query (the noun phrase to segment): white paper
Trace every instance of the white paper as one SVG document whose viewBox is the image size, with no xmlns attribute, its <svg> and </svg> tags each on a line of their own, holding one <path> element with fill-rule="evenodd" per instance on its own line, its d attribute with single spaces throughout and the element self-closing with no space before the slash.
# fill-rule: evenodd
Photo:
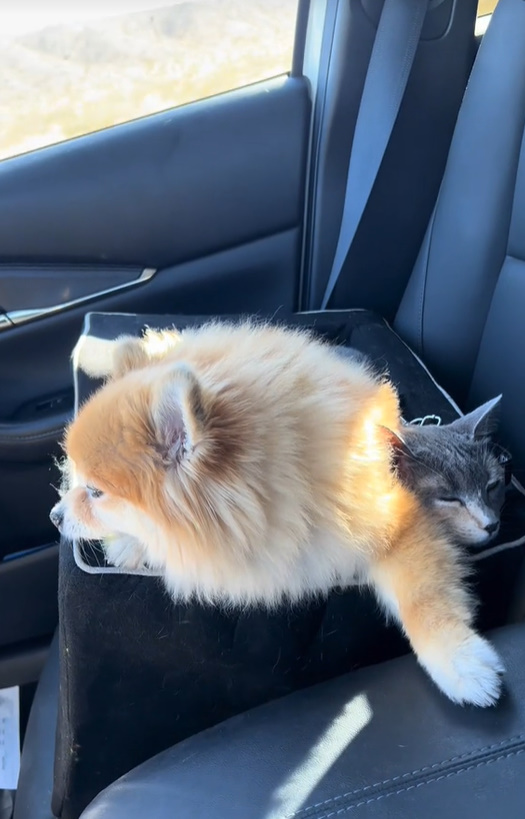
<svg viewBox="0 0 525 819">
<path fill-rule="evenodd" d="M 19 687 L 0 689 L 0 789 L 14 790 L 17 788 L 20 766 L 19 705 Z"/>
</svg>

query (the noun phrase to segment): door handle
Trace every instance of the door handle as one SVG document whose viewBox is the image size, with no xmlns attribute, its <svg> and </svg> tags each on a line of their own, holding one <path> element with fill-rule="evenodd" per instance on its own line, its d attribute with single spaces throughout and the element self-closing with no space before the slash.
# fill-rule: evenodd
<svg viewBox="0 0 525 819">
<path fill-rule="evenodd" d="M 62 303 L 42 308 L 12 310 L 0 314 L 0 332 L 40 319 L 48 317 L 110 295 L 139 286 L 151 280 L 158 271 L 154 268 L 144 268 L 139 276 L 135 279 Z"/>
</svg>

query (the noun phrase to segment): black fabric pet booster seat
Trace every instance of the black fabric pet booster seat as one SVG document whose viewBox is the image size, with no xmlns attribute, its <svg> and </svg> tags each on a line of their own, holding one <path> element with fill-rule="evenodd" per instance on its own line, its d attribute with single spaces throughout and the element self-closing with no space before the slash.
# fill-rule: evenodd
<svg viewBox="0 0 525 819">
<path fill-rule="evenodd" d="M 185 738 L 253 706 L 364 665 L 388 659 L 410 649 L 396 626 L 387 626 L 372 595 L 363 589 L 335 590 L 326 601 L 309 601 L 269 613 L 258 609 L 230 612 L 199 604 L 174 604 L 156 576 L 124 572 L 105 565 L 101 551 L 62 543 L 60 559 L 60 694 L 53 802 L 53 812 L 64 819 L 76 819 L 99 791 L 141 762 Z M 403 414 L 406 421 L 435 414 L 446 424 L 461 414 L 455 404 L 437 384 L 422 363 L 380 317 L 366 310 L 298 314 L 279 322 L 309 327 L 333 343 L 358 349 L 388 373 L 399 389 Z M 525 552 L 525 502 L 522 490 L 514 480 L 509 483 L 500 536 L 484 550 L 471 554 L 476 563 L 475 585 L 482 602 L 478 623 L 482 631 L 507 621 Z M 140 335 L 144 328 L 183 327 L 202 323 L 209 317 L 151 316 L 94 313 L 87 316 L 83 334 L 111 340 L 123 334 Z M 77 370 L 75 379 L 77 407 L 99 384 Z"/>
</svg>

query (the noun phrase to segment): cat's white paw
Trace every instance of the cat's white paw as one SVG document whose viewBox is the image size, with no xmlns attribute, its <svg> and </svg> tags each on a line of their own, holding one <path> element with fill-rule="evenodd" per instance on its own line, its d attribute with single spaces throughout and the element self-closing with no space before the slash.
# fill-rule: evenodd
<svg viewBox="0 0 525 819">
<path fill-rule="evenodd" d="M 145 561 L 145 553 L 142 544 L 137 540 L 131 537 L 122 536 L 108 538 L 104 540 L 103 547 L 108 562 L 118 568 L 129 570 L 135 570 L 144 567 Z"/>
<path fill-rule="evenodd" d="M 460 704 L 471 704 L 482 707 L 487 707 L 495 704 L 499 698 L 502 684 L 501 675 L 505 670 L 502 662 L 493 647 L 483 638 L 473 632 L 458 645 L 451 644 L 444 638 L 430 650 L 425 652 L 419 659 L 439 688 L 453 701 Z"/>
</svg>

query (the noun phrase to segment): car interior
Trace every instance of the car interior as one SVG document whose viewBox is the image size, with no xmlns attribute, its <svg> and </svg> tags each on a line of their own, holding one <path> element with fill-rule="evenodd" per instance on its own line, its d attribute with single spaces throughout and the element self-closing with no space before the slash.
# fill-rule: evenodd
<svg viewBox="0 0 525 819">
<path fill-rule="evenodd" d="M 335 594 L 330 606 L 232 618 L 195 605 L 185 610 L 168 605 L 154 578 L 109 576 L 80 568 L 69 543 L 61 542 L 48 516 L 57 496 L 63 430 L 93 386 L 74 374 L 70 355 L 81 334 L 113 338 L 124 330 L 204 316 L 313 316 L 337 328 L 351 322 L 357 346 L 369 344 L 408 380 L 414 363 L 430 378 L 428 413 L 448 395 L 455 412 L 465 412 L 502 393 L 501 442 L 511 453 L 515 489 L 525 467 L 525 384 L 520 363 L 525 341 L 525 156 L 525 2 L 499 0 L 484 33 L 476 33 L 478 0 L 298 0 L 293 59 L 289 73 L 3 160 L 0 164 L 0 492 L 0 689 L 20 687 L 21 763 L 18 788 L 2 794 L 0 819 L 118 819 L 186 817 L 261 819 L 327 819 L 341 816 L 518 818 L 525 802 L 525 539 L 518 535 L 497 550 L 497 568 L 485 561 L 479 621 L 506 663 L 505 693 L 495 708 L 454 706 L 424 676 L 408 646 L 363 594 Z M 346 182 L 376 42 L 394 7 L 421 24 L 391 133 L 327 306 L 323 303 L 352 187 Z M 274 676 L 291 654 L 298 667 L 284 682 Z"/>
</svg>

